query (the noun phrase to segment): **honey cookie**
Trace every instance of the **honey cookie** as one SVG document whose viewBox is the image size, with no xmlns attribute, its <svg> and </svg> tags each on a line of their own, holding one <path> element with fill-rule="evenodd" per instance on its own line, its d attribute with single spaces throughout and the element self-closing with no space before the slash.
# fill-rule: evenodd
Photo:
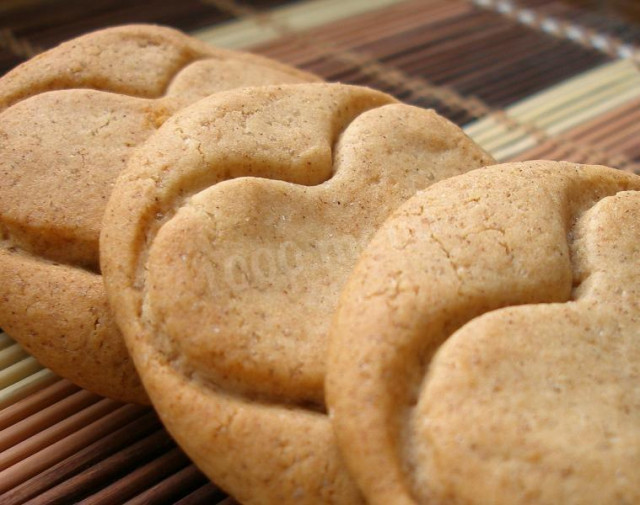
<svg viewBox="0 0 640 505">
<path fill-rule="evenodd" d="M 318 81 L 317 77 L 254 55 L 216 49 L 172 29 L 154 26 L 132 25 L 103 30 L 69 41 L 24 63 L 0 79 L 0 326 L 54 372 L 96 393 L 124 401 L 148 402 L 109 310 L 98 266 L 98 241 L 103 213 L 112 185 L 133 149 L 149 137 L 168 117 L 185 106 L 212 93 L 248 85 Z"/>
<path fill-rule="evenodd" d="M 493 162 L 460 129 L 431 111 L 400 104 L 387 95 L 365 88 L 334 84 L 306 84 L 241 90 L 211 96 L 174 116 L 132 157 L 111 195 L 101 238 L 101 258 L 109 300 L 149 395 L 167 428 L 197 465 L 215 482 L 245 504 L 277 504 L 357 503 L 361 500 L 339 458 L 324 405 L 323 385 L 327 331 L 341 288 L 359 253 L 384 218 L 417 190 L 436 181 Z"/>
<path fill-rule="evenodd" d="M 385 223 L 364 252 L 344 290 L 331 333 L 326 395 L 339 446 L 350 470 L 371 504 L 612 504 L 640 502 L 640 198 L 640 177 L 605 167 L 539 161 L 495 166 L 444 181 L 416 195 Z"/>
</svg>

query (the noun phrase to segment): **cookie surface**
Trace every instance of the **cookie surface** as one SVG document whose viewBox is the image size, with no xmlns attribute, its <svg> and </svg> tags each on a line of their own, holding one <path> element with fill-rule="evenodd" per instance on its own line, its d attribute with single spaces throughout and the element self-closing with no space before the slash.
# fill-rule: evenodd
<svg viewBox="0 0 640 505">
<path fill-rule="evenodd" d="M 169 120 L 134 156 L 116 186 L 108 206 L 101 241 L 101 257 L 109 299 L 153 403 L 172 435 L 206 474 L 243 503 L 359 503 L 360 496 L 342 466 L 324 408 L 323 379 L 327 330 L 343 283 L 361 249 L 385 217 L 418 189 L 438 180 L 493 162 L 461 130 L 432 112 L 396 103 L 391 97 L 369 89 L 340 85 L 309 84 L 227 92 L 203 100 Z"/>
<path fill-rule="evenodd" d="M 420 192 L 389 219 L 367 247 L 345 288 L 331 333 L 327 380 L 327 398 L 339 445 L 347 464 L 370 503 L 423 504 L 595 504 L 636 503 L 640 498 L 640 415 L 638 371 L 640 364 L 640 177 L 608 168 L 556 162 L 532 162 L 499 165 L 451 179 Z"/>
<path fill-rule="evenodd" d="M 216 49 L 172 29 L 143 25 L 132 25 L 98 31 L 63 44 L 36 57 L 8 73 L 0 81 L 0 326 L 53 371 L 94 392 L 124 401 L 148 401 L 108 308 L 98 265 L 98 242 L 103 213 L 112 186 L 133 149 L 147 139 L 171 114 L 212 93 L 244 86 L 315 81 L 314 76 L 257 56 Z"/>
</svg>

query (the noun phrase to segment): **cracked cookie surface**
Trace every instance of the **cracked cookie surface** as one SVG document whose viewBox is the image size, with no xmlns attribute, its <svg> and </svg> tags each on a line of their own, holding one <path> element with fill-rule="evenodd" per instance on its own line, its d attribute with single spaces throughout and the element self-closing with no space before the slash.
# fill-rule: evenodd
<svg viewBox="0 0 640 505">
<path fill-rule="evenodd" d="M 168 120 L 133 158 L 119 180 L 108 206 L 101 241 L 102 262 L 109 299 L 153 403 L 170 432 L 201 469 L 243 504 L 359 503 L 361 497 L 342 466 L 324 408 L 323 381 L 327 331 L 343 283 L 359 253 L 384 218 L 417 190 L 434 182 L 493 162 L 460 129 L 433 112 L 400 104 L 387 95 L 369 89 L 335 84 L 306 84 L 226 92 L 202 101 Z"/>
<path fill-rule="evenodd" d="M 103 213 L 114 182 L 134 148 L 145 141 L 171 114 L 212 93 L 250 85 L 305 82 L 319 80 L 314 76 L 261 57 L 214 48 L 172 29 L 147 25 L 131 25 L 98 31 L 65 43 L 24 63 L 0 79 L 0 326 L 51 370 L 94 392 L 123 401 L 148 402 L 108 307 L 98 266 L 98 242 Z"/>
<path fill-rule="evenodd" d="M 385 223 L 364 252 L 344 290 L 331 333 L 327 383 L 327 399 L 342 455 L 370 503 L 423 504 L 586 504 L 636 503 L 640 498 L 638 459 L 640 455 L 640 413 L 638 375 L 640 368 L 640 177 L 604 167 L 542 161 L 499 165 L 444 181 L 416 195 Z"/>
</svg>

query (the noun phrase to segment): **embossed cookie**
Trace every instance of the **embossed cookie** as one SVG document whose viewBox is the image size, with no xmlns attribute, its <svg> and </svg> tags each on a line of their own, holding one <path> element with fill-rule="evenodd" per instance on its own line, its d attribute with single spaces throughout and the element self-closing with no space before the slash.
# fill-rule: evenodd
<svg viewBox="0 0 640 505">
<path fill-rule="evenodd" d="M 640 502 L 640 217 L 640 177 L 604 167 L 541 161 L 494 166 L 445 181 L 417 194 L 386 222 L 366 249 L 345 288 L 332 330 L 327 375 L 327 398 L 340 448 L 350 470 L 371 504 L 615 504 Z"/>
<path fill-rule="evenodd" d="M 203 471 L 244 504 L 280 504 L 357 503 L 361 500 L 339 458 L 324 405 L 323 387 L 327 331 L 341 288 L 360 251 L 385 217 L 417 190 L 436 181 L 493 162 L 461 130 L 433 112 L 397 103 L 389 96 L 369 89 L 335 84 L 306 84 L 243 90 L 211 96 L 174 116 L 131 158 L 110 199 L 101 238 L 101 259 L 109 298 L 136 365 L 156 409 L 170 432 Z"/>
<path fill-rule="evenodd" d="M 95 392 L 124 401 L 147 401 L 120 335 L 110 315 L 98 266 L 98 240 L 103 212 L 113 184 L 133 149 L 149 137 L 168 117 L 185 106 L 212 93 L 241 86 L 314 81 L 316 77 L 257 56 L 216 49 L 171 29 L 154 26 L 134 25 L 103 30 L 75 39 L 28 61 L 0 79 L 0 326 L 53 371 Z"/>
</svg>

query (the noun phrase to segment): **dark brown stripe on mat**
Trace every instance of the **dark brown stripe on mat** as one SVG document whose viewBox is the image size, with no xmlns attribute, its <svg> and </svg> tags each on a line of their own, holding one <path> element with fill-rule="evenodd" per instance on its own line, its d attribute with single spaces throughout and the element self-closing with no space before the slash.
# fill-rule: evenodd
<svg viewBox="0 0 640 505">
<path fill-rule="evenodd" d="M 466 1 L 420 0 L 391 7 L 376 13 L 370 13 L 336 22 L 329 28 L 322 27 L 293 35 L 285 35 L 281 39 L 252 48 L 257 52 L 294 64 L 318 73 L 327 79 L 362 84 L 366 82 L 354 67 L 339 58 L 339 54 L 346 51 L 359 54 L 402 72 L 410 77 L 425 79 L 431 83 L 449 87 L 462 95 L 473 95 L 495 108 L 501 108 L 609 60 L 607 56 L 598 51 L 527 28 L 510 19 L 495 13 L 476 8 Z M 377 38 L 371 41 L 371 36 L 359 39 L 357 33 L 377 33 Z M 301 37 L 309 42 L 305 46 L 299 43 Z"/>
<path fill-rule="evenodd" d="M 136 441 L 145 436 L 152 430 L 159 428 L 160 424 L 155 415 L 150 413 L 144 416 L 131 421 L 117 430 L 82 448 L 68 457 L 15 487 L 5 495 L 3 503 L 14 505 L 28 501 L 33 504 L 58 503 L 63 500 L 74 500 L 89 493 L 96 485 L 114 474 L 120 474 L 140 462 L 142 458 L 146 459 L 154 456 L 160 449 L 174 445 L 163 431 L 159 436 L 152 437 L 153 445 L 144 440 Z M 126 448 L 122 453 L 113 458 L 112 454 L 122 448 Z"/>
<path fill-rule="evenodd" d="M 45 409 L 55 403 L 80 390 L 79 387 L 66 380 L 60 379 L 53 384 L 27 397 L 4 409 L 0 410 L 0 430 L 4 430 L 30 416 Z"/>
</svg>

